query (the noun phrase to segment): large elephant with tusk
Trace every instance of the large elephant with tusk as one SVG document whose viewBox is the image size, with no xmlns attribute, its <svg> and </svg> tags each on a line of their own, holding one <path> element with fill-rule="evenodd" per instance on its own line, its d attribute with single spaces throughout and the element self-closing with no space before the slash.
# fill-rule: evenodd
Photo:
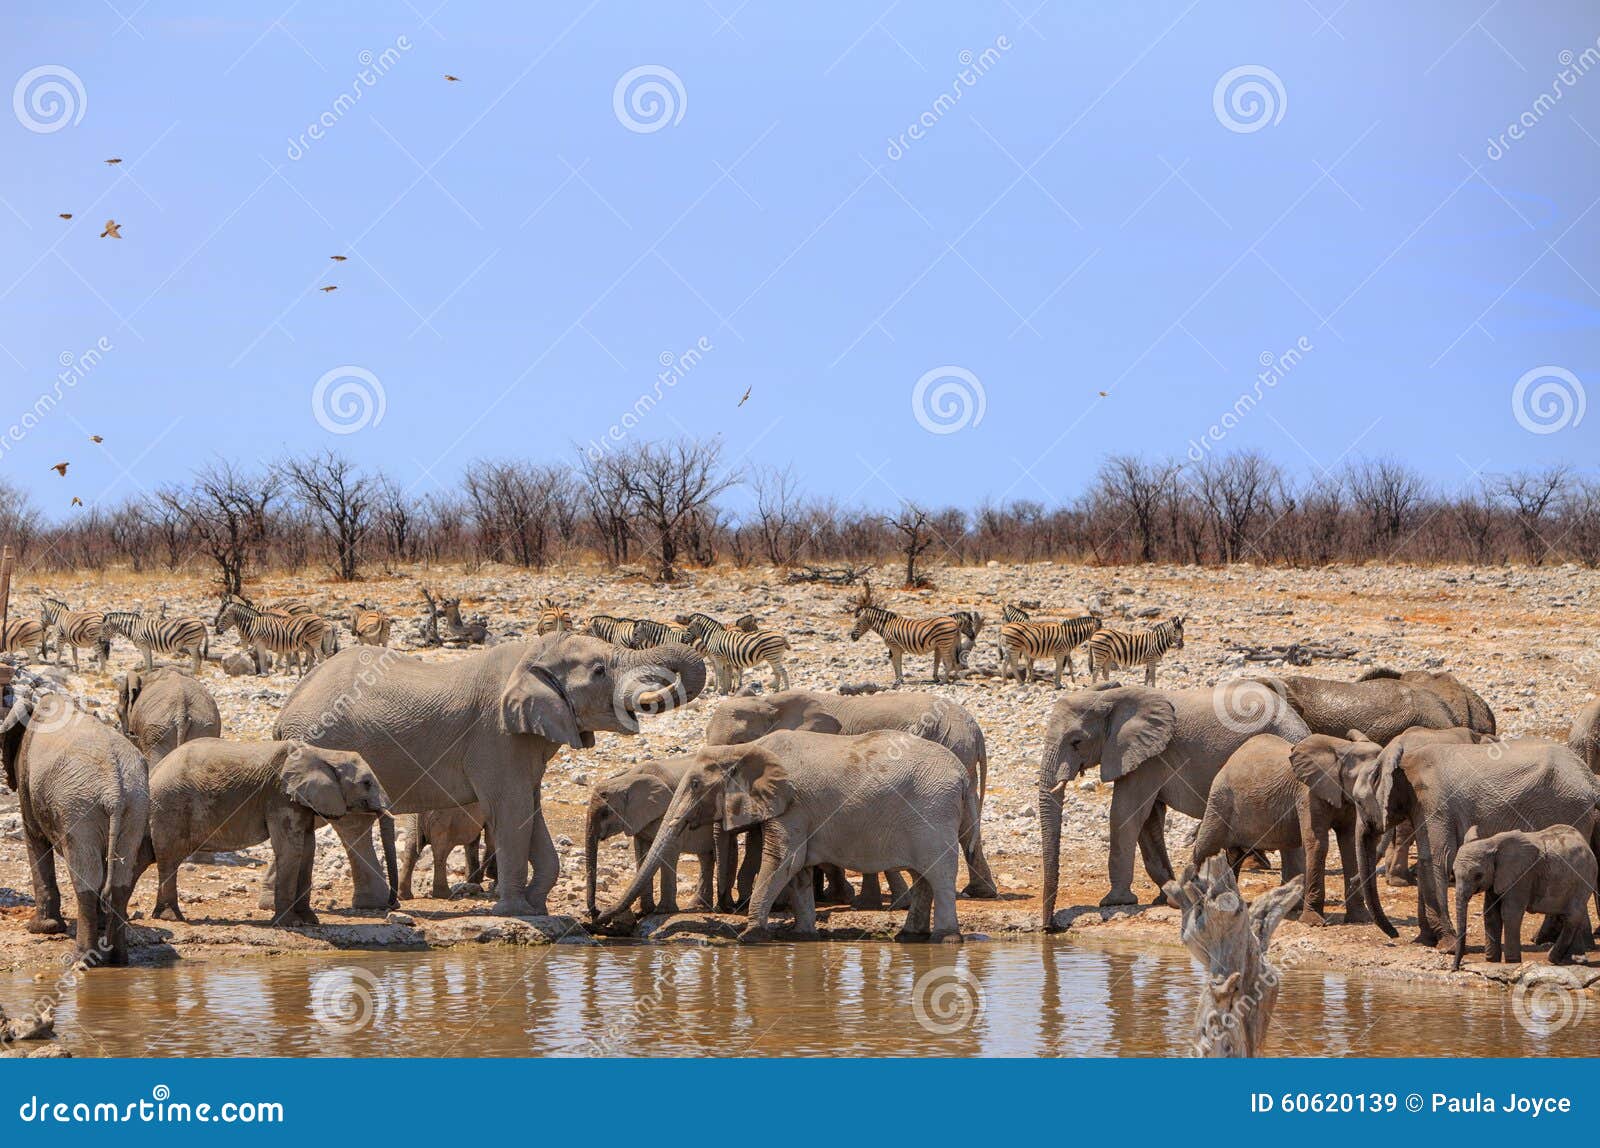
<svg viewBox="0 0 1600 1148">
<path fill-rule="evenodd" d="M 496 914 L 542 916 L 560 864 L 541 807 L 541 785 L 547 762 L 564 746 L 576 749 L 593 746 L 595 732 L 637 733 L 639 715 L 663 712 L 697 698 L 705 683 L 705 665 L 697 652 L 677 643 L 638 651 L 622 649 L 595 638 L 561 631 L 531 641 L 503 644 L 448 663 L 429 662 L 377 647 L 353 647 L 333 656 L 297 686 L 279 715 L 275 737 L 358 752 L 376 772 L 397 814 L 480 804 L 494 845 L 498 869 Z M 387 905 L 388 893 L 372 847 L 370 827 L 346 828 L 347 817 L 336 827 L 351 857 L 356 906 Z"/>
</svg>

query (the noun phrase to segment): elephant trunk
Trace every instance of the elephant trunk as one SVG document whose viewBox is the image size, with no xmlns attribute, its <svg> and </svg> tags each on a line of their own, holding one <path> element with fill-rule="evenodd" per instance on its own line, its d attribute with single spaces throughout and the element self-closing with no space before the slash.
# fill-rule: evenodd
<svg viewBox="0 0 1600 1148">
<path fill-rule="evenodd" d="M 630 708 L 641 713 L 661 713 L 694 700 L 703 691 L 706 680 L 706 669 L 703 657 L 691 647 L 676 643 L 640 650 L 619 650 L 616 659 L 618 669 L 623 677 L 636 673 L 646 677 L 661 679 L 654 688 L 643 688 L 633 697 L 628 699 Z"/>
<path fill-rule="evenodd" d="M 385 809 L 378 814 L 380 836 L 389 890 L 389 908 L 394 909 L 399 907 L 398 891 L 399 887 L 396 851 L 396 834 L 394 816 Z"/>
<path fill-rule="evenodd" d="M 1469 905 L 1474 891 L 1469 882 L 1458 880 L 1456 890 L 1456 937 L 1453 954 L 1452 971 L 1459 970 L 1465 956 Z"/>
<path fill-rule="evenodd" d="M 1380 834 L 1378 829 L 1363 822 L 1357 828 L 1358 884 L 1374 921 L 1385 934 L 1392 938 L 1398 937 L 1398 932 L 1386 916 L 1379 897 L 1376 878 L 1377 860 L 1377 839 Z"/>
<path fill-rule="evenodd" d="M 1047 770 L 1041 779 L 1039 797 L 1039 814 L 1041 831 L 1043 884 L 1042 895 L 1042 911 L 1043 925 L 1047 930 L 1052 928 L 1059 882 L 1060 851 L 1063 811 L 1061 788 L 1052 784 L 1053 772 Z"/>
<path fill-rule="evenodd" d="M 585 883 L 585 902 L 588 915 L 592 918 L 597 914 L 597 866 L 600 826 L 602 814 L 599 803 L 592 802 L 586 818 L 584 852 L 586 870 Z"/>
<path fill-rule="evenodd" d="M 624 911 L 650 887 L 650 883 L 668 857 L 676 857 L 677 845 L 698 800 L 688 792 L 691 779 L 686 777 L 675 794 L 672 802 L 663 817 L 661 827 L 628 888 L 614 904 L 596 919 L 596 924 L 605 925 Z"/>
</svg>

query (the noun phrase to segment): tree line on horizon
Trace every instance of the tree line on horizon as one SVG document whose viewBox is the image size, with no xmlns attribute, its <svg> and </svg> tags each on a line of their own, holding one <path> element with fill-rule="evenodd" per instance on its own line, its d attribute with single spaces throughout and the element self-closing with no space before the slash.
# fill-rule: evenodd
<svg viewBox="0 0 1600 1148">
<path fill-rule="evenodd" d="M 1239 451 L 1190 461 L 1112 454 L 1085 491 L 1058 506 L 1027 499 L 940 508 L 907 502 L 887 512 L 805 493 L 792 468 L 728 463 L 720 439 L 685 439 L 632 444 L 569 464 L 506 459 L 475 462 L 452 490 L 417 496 L 386 474 L 327 449 L 251 469 L 220 458 L 199 466 L 188 479 L 50 522 L 24 490 L 0 479 L 0 540 L 12 546 L 22 574 L 125 567 L 136 572 L 212 571 L 221 589 L 239 592 L 253 575 L 321 566 L 341 582 L 411 566 L 459 565 L 475 571 L 493 563 L 532 570 L 584 559 L 643 568 L 667 580 L 686 569 L 721 564 L 786 567 L 893 562 L 914 586 L 936 565 L 1050 560 L 1100 565 L 1249 563 L 1300 567 L 1362 562 L 1499 565 L 1574 562 L 1600 568 L 1600 480 L 1566 465 L 1477 476 L 1457 489 L 1442 489 L 1397 459 L 1360 459 L 1332 472 L 1297 477 L 1258 451 Z"/>
</svg>

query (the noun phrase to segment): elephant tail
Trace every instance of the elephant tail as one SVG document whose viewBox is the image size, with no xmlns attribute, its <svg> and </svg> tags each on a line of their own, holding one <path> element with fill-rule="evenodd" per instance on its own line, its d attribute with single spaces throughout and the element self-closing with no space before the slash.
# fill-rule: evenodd
<svg viewBox="0 0 1600 1148">
<path fill-rule="evenodd" d="M 958 833 L 960 845 L 965 856 L 970 859 L 981 846 L 981 793 L 969 786 L 963 786 L 962 807 Z"/>
<path fill-rule="evenodd" d="M 100 896 L 103 900 L 108 900 L 111 896 L 117 858 L 117 847 L 121 829 L 123 813 L 121 801 L 114 801 L 110 804 L 108 838 L 104 863 L 105 867 Z"/>
</svg>

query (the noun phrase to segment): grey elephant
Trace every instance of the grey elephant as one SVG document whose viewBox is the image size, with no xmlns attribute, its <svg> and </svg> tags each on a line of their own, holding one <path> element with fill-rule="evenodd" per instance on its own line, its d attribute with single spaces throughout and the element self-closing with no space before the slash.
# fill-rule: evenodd
<svg viewBox="0 0 1600 1148">
<path fill-rule="evenodd" d="M 319 921 L 310 906 L 315 826 L 319 817 L 334 823 L 348 816 L 377 815 L 387 810 L 387 799 L 376 775 L 358 754 L 287 741 L 234 741 L 205 737 L 182 744 L 152 770 L 150 782 L 150 833 L 138 867 L 141 872 L 151 862 L 157 866 L 159 883 L 154 917 L 182 921 L 177 880 L 180 865 L 193 853 L 235 851 L 270 840 L 274 861 L 269 877 L 274 925 L 288 926 L 316 925 Z M 391 886 L 396 876 L 392 833 L 387 837 L 386 862 Z"/>
<path fill-rule="evenodd" d="M 975 833 L 978 817 L 977 794 L 962 763 L 947 748 L 890 731 L 845 736 L 781 730 L 744 746 L 703 746 L 678 787 L 656 839 L 629 888 L 596 922 L 604 925 L 640 895 L 669 856 L 701 804 L 710 794 L 725 829 L 761 825 L 763 837 L 762 861 L 741 941 L 760 941 L 769 938 L 769 914 L 780 891 L 788 887 L 800 933 L 815 931 L 815 899 L 810 868 L 826 863 L 865 873 L 907 868 L 915 877 L 902 936 L 960 942 L 956 905 L 957 855 Z"/>
<path fill-rule="evenodd" d="M 1448 911 L 1447 880 L 1458 850 L 1471 828 L 1486 836 L 1514 829 L 1539 829 L 1554 825 L 1571 825 L 1592 844 L 1595 840 L 1600 784 L 1575 753 L 1562 744 L 1534 739 L 1473 744 L 1427 742 L 1402 736 L 1380 751 L 1368 751 L 1369 761 L 1357 768 L 1354 790 L 1360 819 L 1358 854 L 1363 863 L 1362 888 L 1370 906 L 1377 900 L 1374 872 L 1365 865 L 1371 854 L 1365 842 L 1405 819 L 1417 827 L 1419 943 L 1453 949 L 1457 941 Z"/>
<path fill-rule="evenodd" d="M 50 683 L 19 669 L 5 689 L 6 714 L 0 725 L 0 750 L 7 785 L 18 795 L 23 835 L 29 859 L 35 910 L 27 931 L 44 934 L 65 932 L 56 867 L 57 854 L 65 861 L 77 904 L 76 952 L 79 959 L 107 965 L 126 965 L 128 956 L 127 921 L 129 900 L 136 881 L 135 860 L 147 829 L 149 805 L 147 765 L 135 746 L 119 732 L 86 713 L 68 696 L 54 691 Z"/>
<path fill-rule="evenodd" d="M 399 899 L 412 899 L 414 895 L 414 871 L 423 848 L 430 848 L 433 867 L 430 895 L 436 899 L 448 899 L 451 895 L 448 868 L 449 855 L 458 847 L 464 850 L 467 864 L 469 884 L 482 880 L 483 868 L 480 857 L 479 840 L 483 833 L 484 821 L 481 809 L 476 803 L 457 808 L 432 810 L 399 817 L 399 828 L 406 833 L 406 843 L 400 854 L 400 871 L 397 895 Z"/>
<path fill-rule="evenodd" d="M 693 700 L 705 686 L 705 664 L 695 651 L 676 643 L 639 651 L 625 650 L 595 638 L 560 631 L 531 641 L 503 644 L 444 663 L 424 661 L 372 646 L 352 647 L 331 657 L 295 688 L 279 715 L 275 736 L 359 752 L 377 774 L 399 813 L 481 804 L 497 864 L 495 914 L 543 915 L 560 866 L 541 806 L 541 784 L 547 763 L 564 745 L 575 750 L 593 746 L 595 731 L 637 733 L 639 715 L 660 712 Z M 388 896 L 376 868 L 369 827 L 347 829 L 336 826 L 350 856 L 357 906 L 385 904 Z"/>
<path fill-rule="evenodd" d="M 1592 772 L 1600 773 L 1600 698 L 1589 703 L 1581 709 L 1569 732 L 1568 745 L 1583 760 Z"/>
<path fill-rule="evenodd" d="M 1497 722 L 1492 709 L 1479 694 L 1450 673 L 1424 670 L 1398 671 L 1386 668 L 1374 668 L 1363 673 L 1357 678 L 1358 682 L 1386 679 L 1394 679 L 1429 691 L 1437 696 L 1449 708 L 1454 726 L 1469 729 L 1480 734 L 1493 735 L 1497 733 Z"/>
<path fill-rule="evenodd" d="M 1352 682 L 1303 676 L 1262 676 L 1251 678 L 1279 692 L 1305 721 L 1311 732 L 1342 738 L 1350 729 L 1360 730 L 1371 740 L 1383 746 L 1408 728 L 1418 726 L 1448 730 L 1458 725 L 1449 705 L 1431 688 L 1387 676 Z"/>
<path fill-rule="evenodd" d="M 1570 964 L 1574 950 L 1589 940 L 1588 900 L 1597 894 L 1597 860 L 1589 840 L 1570 825 L 1557 825 L 1529 832 L 1512 830 L 1481 838 L 1471 829 L 1455 857 L 1456 909 L 1456 940 L 1452 968 L 1459 969 L 1465 953 L 1468 908 L 1473 895 L 1484 892 L 1485 959 L 1497 963 L 1503 958 L 1510 963 L 1521 963 L 1521 927 L 1526 912 L 1544 913 L 1555 922 L 1557 932 L 1547 958 L 1552 965 Z"/>
<path fill-rule="evenodd" d="M 706 729 L 705 742 L 709 745 L 744 744 L 781 729 L 850 735 L 880 730 L 898 730 L 911 733 L 949 748 L 968 769 L 969 780 L 978 793 L 981 811 L 987 785 L 988 763 L 985 735 L 974 716 L 963 706 L 933 693 L 912 691 L 849 697 L 817 691 L 788 690 L 762 696 L 730 699 L 718 705 Z M 963 894 L 976 898 L 993 898 L 999 893 L 983 850 L 980 831 L 974 838 L 973 852 L 966 858 L 970 877 Z M 860 908 L 875 908 L 882 902 L 875 873 L 864 876 Z"/>
<path fill-rule="evenodd" d="M 1411 859 L 1411 848 L 1415 838 L 1415 829 L 1409 820 L 1403 820 L 1391 826 L 1385 835 L 1387 839 L 1387 850 L 1380 841 L 1379 848 L 1384 854 L 1383 870 L 1385 874 L 1385 883 L 1392 886 L 1412 886 L 1416 884 L 1415 872 Z M 1481 733 L 1468 728 L 1434 729 L 1419 726 L 1407 729 L 1388 744 L 1403 741 L 1408 745 L 1435 744 L 1479 744 L 1498 740 L 1494 735 Z"/>
<path fill-rule="evenodd" d="M 117 715 L 121 729 L 146 757 L 152 767 L 179 745 L 196 738 L 221 736 L 222 726 L 220 711 L 211 693 L 190 675 L 180 669 L 168 667 L 149 671 L 131 670 L 117 678 Z"/>
<path fill-rule="evenodd" d="M 1245 679 L 1206 689 L 1171 691 L 1112 683 L 1068 694 L 1055 703 L 1045 737 L 1038 784 L 1043 876 L 1042 911 L 1045 928 L 1052 928 L 1058 890 L 1064 789 L 1089 767 L 1099 763 L 1101 779 L 1115 784 L 1110 813 L 1109 891 L 1101 905 L 1136 904 L 1132 888 L 1135 845 L 1159 891 L 1174 875 L 1164 840 L 1165 811 L 1168 806 L 1197 819 L 1203 817 L 1206 798 L 1216 774 L 1237 749 L 1257 733 L 1272 733 L 1293 744 L 1310 735 L 1305 723 L 1275 692 Z"/>
<path fill-rule="evenodd" d="M 695 760 L 689 755 L 648 761 L 600 780 L 592 787 L 585 820 L 586 907 L 591 917 L 597 915 L 597 875 L 598 847 L 601 842 L 624 833 L 632 839 L 636 868 L 641 866 L 658 834 L 676 790 Z M 715 802 L 708 798 L 692 809 L 673 844 L 676 851 L 660 860 L 660 900 L 654 896 L 651 883 L 646 883 L 639 895 L 642 913 L 677 913 L 677 863 L 682 853 L 696 854 L 700 865 L 698 889 L 687 907 L 691 910 L 710 910 L 714 907 L 713 876 L 715 869 Z"/>
<path fill-rule="evenodd" d="M 1357 877 L 1355 842 L 1356 809 L 1342 782 L 1344 775 L 1333 739 L 1314 734 L 1295 745 L 1276 735 L 1262 734 L 1251 738 L 1230 757 L 1212 782 L 1191 858 L 1197 870 L 1212 855 L 1228 850 L 1238 854 L 1251 849 L 1304 850 L 1305 877 L 1301 923 L 1324 924 L 1328 838 L 1331 831 L 1337 838 L 1344 875 L 1345 924 L 1373 922 L 1362 898 Z M 1285 865 L 1284 880 L 1295 875 Z"/>
</svg>

